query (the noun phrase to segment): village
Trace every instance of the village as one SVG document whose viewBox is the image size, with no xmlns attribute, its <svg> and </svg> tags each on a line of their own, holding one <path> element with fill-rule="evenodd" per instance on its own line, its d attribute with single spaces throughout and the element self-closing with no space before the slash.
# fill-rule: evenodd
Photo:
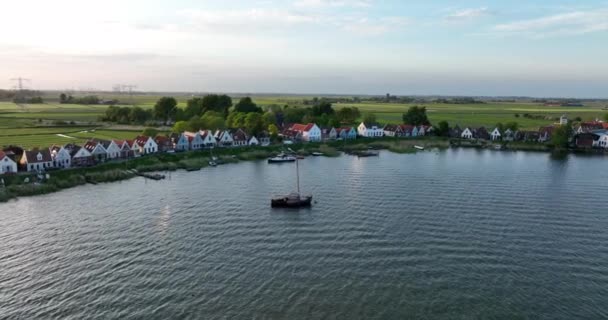
<svg viewBox="0 0 608 320">
<path fill-rule="evenodd" d="M 152 137 L 140 135 L 131 140 L 89 140 L 83 145 L 71 144 L 26 150 L 17 146 L 4 147 L 0 152 L 0 175 L 8 175 L 20 172 L 33 172 L 40 173 L 55 170 L 89 167 L 110 161 L 125 160 L 161 153 L 171 153 L 208 150 L 215 148 L 266 147 L 272 144 L 317 143 L 345 140 L 386 138 L 418 138 L 435 135 L 435 127 L 428 125 L 389 124 L 385 125 L 361 122 L 358 127 L 322 128 L 315 123 L 286 125 L 279 135 L 278 139 L 274 139 L 265 131 L 256 135 L 248 135 L 244 129 L 220 130 L 201 130 L 194 132 L 185 131 L 168 135 L 159 135 Z M 551 141 L 556 128 L 570 124 L 566 116 L 562 116 L 558 124 L 542 127 L 536 131 L 516 130 L 495 128 L 491 131 L 482 126 L 477 128 L 456 126 L 448 129 L 447 138 L 453 140 L 467 140 L 486 141 L 498 143 L 521 142 L 543 144 Z M 589 122 L 581 122 L 573 128 L 569 141 L 571 146 L 578 149 L 589 149 L 608 150 L 608 123 L 596 120 Z"/>
</svg>

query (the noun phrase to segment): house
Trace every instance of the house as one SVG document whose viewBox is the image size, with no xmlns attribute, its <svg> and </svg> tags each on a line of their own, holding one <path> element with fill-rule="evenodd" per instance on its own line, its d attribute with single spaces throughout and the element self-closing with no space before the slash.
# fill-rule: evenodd
<svg viewBox="0 0 608 320">
<path fill-rule="evenodd" d="M 392 137 L 400 137 L 404 136 L 402 129 L 402 127 L 400 125 L 388 124 L 383 128 L 384 134 L 385 136 Z"/>
<path fill-rule="evenodd" d="M 462 138 L 462 135 L 463 131 L 457 124 L 454 128 L 450 129 L 449 133 L 449 137 L 452 138 Z"/>
<path fill-rule="evenodd" d="M 183 133 L 174 133 L 170 135 L 171 144 L 172 142 L 173 146 L 173 149 L 178 152 L 187 151 L 190 149 L 190 142 L 187 136 Z"/>
<path fill-rule="evenodd" d="M 569 121 L 568 120 L 567 116 L 566 115 L 562 115 L 560 118 L 559 125 L 567 125 Z"/>
<path fill-rule="evenodd" d="M 153 138 L 146 136 L 137 136 L 135 139 L 135 143 L 139 146 L 139 150 L 140 154 L 144 155 L 157 153 L 158 151 L 158 146 L 156 142 L 155 142 Z"/>
<path fill-rule="evenodd" d="M 600 130 L 607 129 L 604 125 L 606 125 L 604 123 L 597 121 L 594 121 L 590 122 L 583 122 L 578 125 L 574 130 L 576 134 L 587 133 L 592 132 L 596 130 Z"/>
<path fill-rule="evenodd" d="M 460 137 L 463 139 L 472 139 L 474 138 L 473 133 L 471 129 L 467 127 L 462 132 Z"/>
<path fill-rule="evenodd" d="M 432 134 L 434 129 L 433 130 L 433 126 L 429 125 L 424 125 L 423 127 L 424 131 L 424 135 L 430 135 Z"/>
<path fill-rule="evenodd" d="M 174 151 L 174 148 L 170 138 L 166 136 L 158 135 L 154 138 L 154 142 L 158 145 L 158 151 L 163 153 L 170 152 Z"/>
<path fill-rule="evenodd" d="M 358 127 L 357 131 L 359 136 L 365 137 L 368 138 L 375 138 L 382 137 L 384 136 L 384 132 L 383 127 L 382 128 L 379 124 L 373 123 L 368 123 L 362 122 Z"/>
<path fill-rule="evenodd" d="M 400 129 L 402 133 L 402 137 L 412 137 L 413 132 L 414 130 L 414 126 L 406 124 L 401 124 L 400 127 Z"/>
<path fill-rule="evenodd" d="M 341 127 L 336 130 L 337 136 L 337 138 L 344 140 L 356 139 L 357 135 L 357 131 L 352 127 Z"/>
<path fill-rule="evenodd" d="M 485 140 L 489 140 L 491 139 L 490 134 L 485 127 L 480 127 L 478 128 L 473 130 L 473 134 L 474 138 L 479 139 Z"/>
<path fill-rule="evenodd" d="M 539 131 L 539 135 L 538 142 L 544 143 L 550 140 L 553 132 L 555 128 L 554 126 L 548 126 L 544 127 L 541 127 Z"/>
<path fill-rule="evenodd" d="M 425 136 L 427 133 L 427 131 L 425 131 L 429 128 L 425 126 L 418 126 L 418 129 L 417 136 Z"/>
<path fill-rule="evenodd" d="M 332 127 L 328 128 L 321 128 L 321 134 L 322 140 L 336 140 L 337 138 L 337 132 L 336 128 Z"/>
<path fill-rule="evenodd" d="M 281 135 L 284 139 L 285 140 L 289 140 L 293 142 L 299 142 L 303 140 L 302 136 L 302 132 L 289 129 L 285 129 L 281 134 Z"/>
<path fill-rule="evenodd" d="M 216 130 L 215 134 L 213 135 L 219 147 L 232 147 L 234 142 L 234 140 L 229 130 Z"/>
<path fill-rule="evenodd" d="M 411 135 L 411 137 L 417 137 L 419 134 L 419 128 L 416 126 L 412 126 Z"/>
<path fill-rule="evenodd" d="M 101 143 L 104 148 L 105 148 L 107 156 L 107 159 L 111 160 L 112 159 L 116 159 L 120 158 L 121 154 L 122 144 L 120 145 L 116 142 L 113 140 L 108 141 L 106 140 L 100 140 L 99 143 Z"/>
<path fill-rule="evenodd" d="M 589 149 L 594 147 L 599 146 L 599 140 L 600 136 L 598 134 L 590 133 L 580 133 L 575 135 L 574 140 L 575 144 L 578 148 Z"/>
<path fill-rule="evenodd" d="M 50 153 L 49 149 L 43 149 L 41 150 L 37 150 L 25 151 L 21 159 L 20 163 L 23 168 L 28 172 L 37 171 L 44 171 L 53 167 L 53 160 Z"/>
<path fill-rule="evenodd" d="M 606 149 L 608 149 L 608 133 L 596 133 L 596 134 L 598 137 L 597 144 L 596 142 L 596 147 Z"/>
<path fill-rule="evenodd" d="M 16 162 L 7 155 L 4 151 L 0 151 L 0 174 L 4 174 L 15 173 L 18 171 L 18 167 Z"/>
<path fill-rule="evenodd" d="M 540 135 L 538 131 L 518 131 L 516 134 L 516 140 L 520 141 L 529 142 L 538 142 L 538 141 Z"/>
<path fill-rule="evenodd" d="M 127 143 L 130 148 L 132 153 L 133 153 L 133 157 L 140 157 L 141 155 L 141 147 L 137 142 L 136 140 L 126 140 Z"/>
<path fill-rule="evenodd" d="M 83 147 L 83 148 L 90 152 L 96 162 L 102 162 L 106 160 L 107 158 L 107 152 L 105 148 L 104 148 L 102 144 L 94 140 L 89 140 Z"/>
<path fill-rule="evenodd" d="M 251 137 L 247 143 L 248 146 L 259 146 L 260 144 L 259 140 L 254 136 L 251 136 Z"/>
<path fill-rule="evenodd" d="M 1 150 L 0 151 L 3 151 L 7 157 L 8 156 L 11 159 L 16 163 L 20 163 L 20 160 L 24 153 L 24 149 L 20 147 L 16 146 L 9 146 L 7 147 L 6 147 Z"/>
<path fill-rule="evenodd" d="M 246 146 L 249 144 L 249 137 L 244 130 L 240 129 L 236 129 L 229 133 L 232 137 L 233 142 L 233 146 L 237 147 Z"/>
<path fill-rule="evenodd" d="M 301 133 L 302 141 L 311 142 L 318 142 L 322 141 L 322 133 L 320 128 L 316 124 L 312 123 L 305 124 L 295 124 L 291 126 L 290 130 L 295 131 Z"/>
<path fill-rule="evenodd" d="M 50 151 L 53 162 L 53 167 L 56 168 L 66 169 L 71 167 L 71 164 L 72 158 L 68 150 L 67 150 L 62 146 L 53 146 L 49 149 Z"/>
<path fill-rule="evenodd" d="M 204 148 L 205 147 L 205 143 L 200 131 L 194 132 L 189 132 L 187 131 L 183 133 L 184 140 L 185 138 L 189 147 L 183 150 L 186 150 L 190 149 L 191 150 L 200 150 Z M 179 143 L 181 143 L 183 147 L 183 141 Z"/>
<path fill-rule="evenodd" d="M 499 129 L 497 128 L 495 128 L 490 134 L 492 142 L 493 141 L 497 141 L 501 140 L 502 136 Z"/>
<path fill-rule="evenodd" d="M 250 139 L 250 144 L 251 146 L 251 141 L 254 138 L 259 142 L 259 145 L 264 146 L 269 146 L 271 143 L 270 135 L 265 131 L 264 131 L 257 135 L 257 137 L 252 137 L 252 139 Z"/>
<path fill-rule="evenodd" d="M 208 130 L 199 130 L 199 133 L 203 141 L 203 146 L 208 148 L 212 148 L 218 145 L 218 141 L 215 138 L 212 132 Z"/>
<path fill-rule="evenodd" d="M 514 141 L 515 137 L 514 131 L 510 129 L 506 129 L 503 134 L 502 139 L 505 141 Z"/>
<path fill-rule="evenodd" d="M 94 165 L 95 163 L 94 159 L 91 153 L 86 149 L 81 147 L 74 144 L 68 144 L 63 147 L 70 153 L 71 159 L 71 167 L 86 167 Z"/>
<path fill-rule="evenodd" d="M 123 159 L 127 159 L 135 157 L 134 156 L 134 152 L 131 147 L 127 140 L 114 140 L 114 142 L 120 149 L 120 153 L 119 158 Z"/>
</svg>

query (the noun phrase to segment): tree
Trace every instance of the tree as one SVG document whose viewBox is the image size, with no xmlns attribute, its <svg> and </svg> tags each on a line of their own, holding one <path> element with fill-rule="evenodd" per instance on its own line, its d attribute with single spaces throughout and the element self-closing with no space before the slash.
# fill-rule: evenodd
<svg viewBox="0 0 608 320">
<path fill-rule="evenodd" d="M 240 99 L 240 101 L 236 104 L 234 108 L 234 112 L 250 113 L 251 112 L 261 113 L 264 111 L 254 103 L 250 97 L 245 97 Z"/>
<path fill-rule="evenodd" d="M 142 124 L 151 119 L 152 117 L 151 112 L 148 110 L 144 110 L 143 108 L 139 107 L 135 106 L 137 107 L 130 108 L 128 117 L 130 122 L 141 124 Z"/>
<path fill-rule="evenodd" d="M 271 124 L 275 124 L 276 126 L 276 114 L 273 112 L 269 111 L 269 112 L 264 113 L 262 119 L 263 117 L 264 126 L 267 127 Z"/>
<path fill-rule="evenodd" d="M 404 123 L 417 126 L 422 125 L 429 125 L 430 123 L 426 114 L 426 107 L 413 106 L 408 109 L 407 113 L 403 114 L 402 118 Z"/>
<path fill-rule="evenodd" d="M 504 131 L 506 128 L 504 124 L 503 126 L 503 124 L 499 122 L 500 123 L 497 123 L 495 127 L 499 129 L 498 130 L 501 132 L 505 132 Z"/>
<path fill-rule="evenodd" d="M 268 131 L 272 138 L 275 139 L 278 135 L 279 131 L 277 126 L 273 124 L 272 124 L 268 126 Z"/>
<path fill-rule="evenodd" d="M 187 122 L 187 127 L 188 131 L 197 131 L 205 128 L 203 120 L 202 121 L 201 117 L 195 117 L 197 116 L 193 117 Z"/>
<path fill-rule="evenodd" d="M 289 107 L 284 109 L 283 114 L 283 118 L 286 123 L 298 123 L 303 122 L 303 119 L 306 114 L 309 113 L 309 110 L 305 108 L 291 107 Z"/>
<path fill-rule="evenodd" d="M 65 103 L 67 100 L 67 95 L 65 93 L 61 93 L 60 96 L 60 103 Z"/>
<path fill-rule="evenodd" d="M 438 136 L 442 136 L 444 137 L 449 136 L 449 130 L 450 132 L 449 124 L 447 121 L 443 120 L 444 121 L 440 121 L 436 127 L 434 129 L 436 135 Z"/>
<path fill-rule="evenodd" d="M 203 105 L 203 99 L 199 98 L 200 97 L 197 97 L 190 99 L 187 101 L 187 105 L 184 111 L 184 116 L 188 119 L 193 118 L 191 117 L 197 116 L 199 117 L 203 115 L 205 111 Z"/>
<path fill-rule="evenodd" d="M 158 134 L 158 130 L 154 128 L 147 127 L 142 131 L 142 135 L 145 136 L 150 137 L 154 137 Z"/>
<path fill-rule="evenodd" d="M 361 114 L 358 108 L 354 107 L 345 107 L 337 111 L 336 116 L 337 114 L 337 119 L 342 123 L 349 124 L 354 123 L 361 115 Z"/>
<path fill-rule="evenodd" d="M 179 121 L 175 123 L 172 128 L 172 132 L 177 133 L 181 133 L 185 131 L 189 131 L 188 124 L 188 122 L 184 121 Z"/>
<path fill-rule="evenodd" d="M 225 118 L 228 114 L 228 110 L 232 105 L 232 99 L 226 95 L 221 95 L 211 94 L 203 97 L 202 99 L 203 113 L 209 111 L 214 111 L 219 112 L 224 115 Z"/>
<path fill-rule="evenodd" d="M 177 109 L 177 102 L 175 98 L 171 97 L 161 97 L 156 103 L 154 109 L 154 114 L 157 119 L 161 119 L 166 123 L 175 116 Z"/>
<path fill-rule="evenodd" d="M 504 125 L 504 130 L 509 129 L 514 132 L 518 130 L 519 128 L 519 124 L 516 122 L 509 122 Z"/>
<path fill-rule="evenodd" d="M 324 99 L 320 99 L 312 108 L 312 115 L 315 116 L 320 116 L 325 114 L 328 115 L 332 115 L 336 112 L 335 111 L 332 107 L 332 103 Z"/>
<path fill-rule="evenodd" d="M 260 133 L 260 132 L 264 130 L 264 122 L 261 114 L 256 112 L 250 112 L 252 113 L 248 113 L 245 119 L 245 128 L 248 133 L 252 135 L 256 135 Z"/>
<path fill-rule="evenodd" d="M 213 111 L 208 111 L 201 117 L 202 125 L 203 128 L 210 130 L 224 129 L 226 125 L 223 115 L 221 113 Z"/>
<path fill-rule="evenodd" d="M 240 128 L 245 126 L 245 119 L 247 115 L 247 113 L 237 112 L 231 112 L 226 120 L 226 125 L 230 128 Z"/>
<path fill-rule="evenodd" d="M 565 125 L 561 125 L 555 128 L 552 135 L 552 142 L 555 147 L 559 149 L 564 149 L 568 147 L 569 145 L 570 138 L 573 132 L 573 130 L 571 124 L 567 124 Z"/>
<path fill-rule="evenodd" d="M 367 112 L 369 113 L 365 113 L 363 117 L 363 122 L 366 123 L 374 123 L 376 122 L 376 118 L 375 114 L 371 113 Z"/>
</svg>

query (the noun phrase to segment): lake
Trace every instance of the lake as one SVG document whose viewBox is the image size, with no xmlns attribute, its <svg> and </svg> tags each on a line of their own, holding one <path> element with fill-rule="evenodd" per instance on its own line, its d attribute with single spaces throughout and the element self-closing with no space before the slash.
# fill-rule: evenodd
<svg viewBox="0 0 608 320">
<path fill-rule="evenodd" d="M 300 162 L 302 189 L 313 194 L 316 204 L 310 209 L 295 211 L 270 209 L 270 196 L 295 190 L 295 168 L 293 164 L 270 165 L 264 162 L 246 162 L 189 172 L 172 172 L 166 181 L 156 182 L 138 178 L 117 183 L 85 186 L 51 194 L 0 204 L 0 319 L 55 319 L 113 318 L 128 319 L 472 319 L 608 319 L 608 212 L 605 207 L 608 194 L 608 158 L 571 155 L 560 160 L 543 153 L 506 152 L 453 149 L 404 155 L 383 152 L 378 158 L 309 158 Z"/>
</svg>

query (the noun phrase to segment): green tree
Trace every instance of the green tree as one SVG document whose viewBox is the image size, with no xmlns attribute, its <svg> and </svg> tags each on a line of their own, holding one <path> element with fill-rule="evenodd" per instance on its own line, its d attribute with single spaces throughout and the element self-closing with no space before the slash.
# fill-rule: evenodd
<svg viewBox="0 0 608 320">
<path fill-rule="evenodd" d="M 232 100 L 229 96 L 225 95 L 210 94 L 203 97 L 202 102 L 203 112 L 209 111 L 213 111 L 220 112 L 225 118 L 228 114 L 229 109 L 232 105 Z"/>
<path fill-rule="evenodd" d="M 61 93 L 60 96 L 60 103 L 65 103 L 67 100 L 67 95 L 65 93 Z"/>
<path fill-rule="evenodd" d="M 188 119 L 192 118 L 192 117 L 196 116 L 200 117 L 204 114 L 205 110 L 203 106 L 203 99 L 199 98 L 200 97 L 197 97 L 190 99 L 187 101 L 187 105 L 184 111 L 184 116 Z"/>
<path fill-rule="evenodd" d="M 234 112 L 250 113 L 252 112 L 261 113 L 264 111 L 254 103 L 250 97 L 244 97 L 240 99 L 240 101 L 235 105 L 234 110 Z"/>
<path fill-rule="evenodd" d="M 268 131 L 272 138 L 275 139 L 278 137 L 279 130 L 277 126 L 273 124 L 270 124 L 268 127 Z"/>
<path fill-rule="evenodd" d="M 551 137 L 552 143 L 555 148 L 562 149 L 568 148 L 571 135 L 573 134 L 573 130 L 571 124 L 557 126 L 554 130 Z"/>
<path fill-rule="evenodd" d="M 312 108 L 312 115 L 315 116 L 327 115 L 331 115 L 335 114 L 335 111 L 332 106 L 332 103 L 324 99 L 320 99 Z"/>
<path fill-rule="evenodd" d="M 447 121 L 443 120 L 444 121 L 440 121 L 436 127 L 434 129 L 436 135 L 439 136 L 445 137 L 449 136 L 450 128 L 449 129 L 449 124 Z"/>
<path fill-rule="evenodd" d="M 508 129 L 509 129 L 514 132 L 516 132 L 519 128 L 519 124 L 516 122 L 509 122 L 504 125 L 505 130 Z"/>
<path fill-rule="evenodd" d="M 303 122 L 303 119 L 305 115 L 309 113 L 309 110 L 305 108 L 291 107 L 289 107 L 284 109 L 283 113 L 284 121 L 287 123 L 298 123 Z"/>
<path fill-rule="evenodd" d="M 341 123 L 350 124 L 354 123 L 361 115 L 361 114 L 358 108 L 354 107 L 345 107 L 339 110 L 338 110 L 336 114 L 338 119 Z"/>
<path fill-rule="evenodd" d="M 188 131 L 197 131 L 202 129 L 206 129 L 203 120 L 202 121 L 201 117 L 195 117 L 197 116 L 193 117 L 187 122 L 187 127 Z"/>
<path fill-rule="evenodd" d="M 158 135 L 158 130 L 154 128 L 147 127 L 142 131 L 142 135 L 149 137 L 156 137 L 157 133 Z"/>
<path fill-rule="evenodd" d="M 248 113 L 245 119 L 245 128 L 248 133 L 252 135 L 256 135 L 258 134 L 264 130 L 264 123 L 263 118 L 261 114 L 256 112 L 250 112 L 252 113 Z"/>
<path fill-rule="evenodd" d="M 270 111 L 267 112 L 263 114 L 263 118 L 264 126 L 267 127 L 271 124 L 276 124 L 276 115 L 274 112 Z"/>
<path fill-rule="evenodd" d="M 376 118 L 375 114 L 371 113 L 367 112 L 369 113 L 365 113 L 363 117 L 363 122 L 368 123 L 376 123 Z"/>
<path fill-rule="evenodd" d="M 229 114 L 229 115 L 226 122 L 226 125 L 231 128 L 241 128 L 245 126 L 245 119 L 247 115 L 247 113 L 237 112 L 233 112 Z"/>
<path fill-rule="evenodd" d="M 150 111 L 136 106 L 137 107 L 130 108 L 128 117 L 130 122 L 135 123 L 142 124 L 151 119 L 152 115 Z"/>
<path fill-rule="evenodd" d="M 403 114 L 402 119 L 403 119 L 403 123 L 417 126 L 422 125 L 429 125 L 430 123 L 427 116 L 426 111 L 426 107 L 413 106 L 408 109 L 407 113 Z"/>
<path fill-rule="evenodd" d="M 502 122 L 501 124 L 500 122 L 496 124 L 495 127 L 496 128 L 498 128 L 500 132 L 505 132 L 503 131 L 507 128 L 506 127 Z"/>
<path fill-rule="evenodd" d="M 201 118 L 203 128 L 210 130 L 224 129 L 226 125 L 223 115 L 221 113 L 213 111 L 207 111 Z"/>
<path fill-rule="evenodd" d="M 179 121 L 175 123 L 172 128 L 172 132 L 177 133 L 181 133 L 185 131 L 189 131 L 188 121 Z"/>
<path fill-rule="evenodd" d="M 175 98 L 171 97 L 161 97 L 156 103 L 154 107 L 154 116 L 158 119 L 162 120 L 166 123 L 176 115 L 177 109 L 177 102 Z"/>
</svg>

